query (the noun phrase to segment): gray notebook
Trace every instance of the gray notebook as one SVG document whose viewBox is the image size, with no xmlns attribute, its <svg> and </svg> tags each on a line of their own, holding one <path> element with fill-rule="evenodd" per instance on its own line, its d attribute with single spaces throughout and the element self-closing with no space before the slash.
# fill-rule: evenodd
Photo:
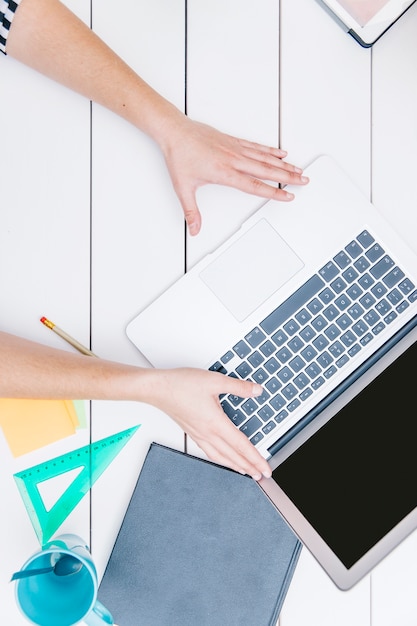
<svg viewBox="0 0 417 626">
<path fill-rule="evenodd" d="M 99 589 L 99 598 L 112 612 L 116 623 L 122 626 L 275 626 L 299 556 L 301 544 L 254 481 L 217 465 L 157 444 L 151 444 Z"/>
</svg>

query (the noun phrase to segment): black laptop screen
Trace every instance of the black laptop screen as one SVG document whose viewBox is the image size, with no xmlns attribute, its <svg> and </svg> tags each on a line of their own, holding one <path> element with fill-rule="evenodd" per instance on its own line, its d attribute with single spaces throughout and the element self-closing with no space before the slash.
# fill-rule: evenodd
<svg viewBox="0 0 417 626">
<path fill-rule="evenodd" d="M 414 343 L 396 360 L 296 451 L 274 470 L 273 478 L 347 568 L 351 567 L 410 512 L 417 506 L 417 343 Z"/>
</svg>

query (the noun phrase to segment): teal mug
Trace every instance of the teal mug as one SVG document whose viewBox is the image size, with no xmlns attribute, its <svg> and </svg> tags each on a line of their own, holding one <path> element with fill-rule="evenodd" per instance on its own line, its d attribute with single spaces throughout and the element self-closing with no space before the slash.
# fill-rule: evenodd
<svg viewBox="0 0 417 626">
<path fill-rule="evenodd" d="M 39 626 L 71 626 L 83 622 L 89 626 L 114 625 L 112 614 L 97 600 L 98 582 L 96 570 L 89 549 L 80 537 L 70 534 L 60 536 L 44 545 L 41 551 L 33 555 L 12 578 L 16 583 L 16 601 L 21 611 L 29 621 Z"/>
</svg>

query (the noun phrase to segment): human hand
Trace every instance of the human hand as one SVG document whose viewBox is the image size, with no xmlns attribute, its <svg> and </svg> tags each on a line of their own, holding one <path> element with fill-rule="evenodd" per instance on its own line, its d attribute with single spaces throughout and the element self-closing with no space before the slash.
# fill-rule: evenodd
<svg viewBox="0 0 417 626">
<path fill-rule="evenodd" d="M 211 183 L 229 186 L 264 198 L 289 201 L 295 198 L 293 194 L 266 182 L 297 185 L 305 185 L 309 178 L 302 176 L 302 170 L 284 161 L 285 151 L 244 140 L 222 133 L 211 127 L 194 121 L 184 116 L 176 121 L 175 125 L 169 127 L 163 142 L 162 148 L 174 188 L 181 203 L 190 234 L 195 236 L 201 229 L 201 216 L 195 198 L 198 187 Z"/>
<path fill-rule="evenodd" d="M 145 399 L 172 417 L 181 427 L 193 439 L 212 461 L 229 467 L 243 474 L 248 474 L 258 481 L 263 475 L 268 477 L 272 474 L 268 464 L 244 434 L 238 430 L 225 414 L 218 399 L 221 394 L 229 393 L 244 397 L 254 397 L 262 393 L 262 387 L 252 382 L 232 378 L 219 373 L 189 368 L 167 370 L 150 370 L 149 373 L 153 372 L 154 380 L 152 384 L 147 386 L 150 397 Z"/>
</svg>

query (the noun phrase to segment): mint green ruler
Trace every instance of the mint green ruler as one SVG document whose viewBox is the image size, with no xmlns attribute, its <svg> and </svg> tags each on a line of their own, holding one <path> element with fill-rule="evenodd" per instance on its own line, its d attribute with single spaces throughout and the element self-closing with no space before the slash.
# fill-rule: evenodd
<svg viewBox="0 0 417 626">
<path fill-rule="evenodd" d="M 66 518 L 78 504 L 91 487 L 134 434 L 140 425 L 133 427 L 40 464 L 14 474 L 14 477 L 40 544 L 44 545 L 49 540 Z M 38 487 L 40 483 L 79 468 L 79 473 L 49 510 L 45 506 Z"/>
</svg>

